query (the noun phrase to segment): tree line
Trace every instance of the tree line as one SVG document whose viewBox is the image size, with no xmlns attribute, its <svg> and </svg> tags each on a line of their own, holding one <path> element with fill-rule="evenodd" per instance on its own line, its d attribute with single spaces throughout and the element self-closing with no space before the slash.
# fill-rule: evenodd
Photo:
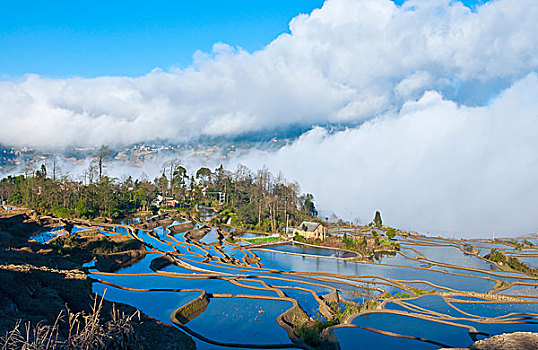
<svg viewBox="0 0 538 350">
<path fill-rule="evenodd" d="M 102 147 L 95 155 L 83 178 L 76 182 L 69 175 L 58 178 L 49 174 L 45 163 L 38 168 L 26 167 L 21 175 L 9 175 L 0 181 L 0 200 L 11 205 L 28 207 L 44 214 L 50 214 L 62 217 L 75 217 L 91 219 L 98 217 L 123 218 L 141 211 L 156 211 L 161 207 L 172 207 L 179 210 L 196 212 L 200 207 L 213 207 L 219 212 L 218 221 L 248 228 L 275 232 L 289 226 L 297 225 L 304 220 L 315 220 L 318 214 L 312 194 L 301 194 L 299 183 L 287 181 L 281 174 L 275 176 L 265 168 L 253 171 L 242 165 L 238 166 L 235 171 L 226 170 L 222 165 L 213 170 L 203 166 L 193 173 L 189 173 L 185 165 L 178 159 L 169 160 L 163 164 L 161 174 L 152 181 L 147 179 L 134 179 L 130 176 L 126 176 L 121 179 L 111 178 L 105 174 L 104 169 L 109 153 L 108 149 Z"/>
</svg>

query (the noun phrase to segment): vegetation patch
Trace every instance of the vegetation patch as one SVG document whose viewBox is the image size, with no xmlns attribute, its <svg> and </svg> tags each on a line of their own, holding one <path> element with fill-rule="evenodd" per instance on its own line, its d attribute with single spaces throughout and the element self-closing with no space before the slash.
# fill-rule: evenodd
<svg viewBox="0 0 538 350">
<path fill-rule="evenodd" d="M 494 239 L 493 242 L 497 243 L 506 244 L 511 246 L 514 247 L 515 250 L 520 250 L 525 247 L 525 245 L 529 246 L 533 246 L 533 244 L 532 243 L 528 241 L 524 241 L 523 243 L 519 241 L 511 239 L 501 239 L 503 240 L 498 239 Z"/>
<path fill-rule="evenodd" d="M 391 299 L 406 299 L 423 295 L 428 294 L 435 294 L 436 290 L 434 289 L 430 291 L 430 290 L 423 289 L 419 288 L 410 288 L 409 293 L 405 292 L 399 292 L 395 294 L 391 297 L 389 293 L 388 297 Z"/>
<path fill-rule="evenodd" d="M 496 249 L 492 249 L 490 253 L 484 256 L 484 258 L 489 260 L 498 264 L 502 267 L 508 267 L 513 270 L 524 273 L 529 275 L 538 276 L 538 270 L 529 266 L 525 264 L 515 257 L 509 257 L 503 252 Z"/>
<path fill-rule="evenodd" d="M 35 210 L 41 214 L 53 215 L 64 218 L 80 218 L 95 221 L 100 217 L 118 219 L 142 212 L 156 213 L 159 208 L 172 210 L 188 214 L 195 218 L 199 218 L 199 208 L 213 208 L 218 214 L 211 221 L 215 224 L 225 224 L 268 232 L 278 232 L 288 226 L 292 227 L 304 221 L 314 220 L 318 214 L 312 194 L 301 194 L 298 183 L 289 182 L 281 176 L 274 176 L 264 168 L 254 173 L 243 165 L 234 173 L 224 169 L 222 165 L 213 171 L 205 167 L 200 168 L 194 176 L 189 176 L 186 169 L 177 158 L 164 162 L 162 175 L 153 181 L 133 179 L 131 176 L 121 180 L 109 177 L 104 173 L 105 164 L 111 157 L 112 151 L 104 145 L 94 156 L 83 181 L 78 182 L 68 177 L 57 178 L 54 173 L 51 175 L 45 163 L 38 169 L 29 169 L 24 175 L 8 176 L 0 180 L 0 198 L 14 206 L 23 206 Z"/>
<path fill-rule="evenodd" d="M 283 240 L 279 237 L 261 237 L 257 238 L 252 238 L 246 239 L 244 240 L 252 244 L 266 243 L 269 242 L 278 241 Z"/>
<path fill-rule="evenodd" d="M 348 318 L 363 311 L 377 309 L 381 303 L 373 299 L 365 301 L 362 305 L 347 305 L 343 308 L 340 307 L 338 303 L 328 303 L 328 306 L 335 312 L 335 317 L 331 320 L 314 320 L 303 325 L 295 330 L 296 334 L 309 345 L 315 348 L 323 348 L 323 336 L 322 338 L 323 331 L 329 327 L 345 323 Z"/>
<path fill-rule="evenodd" d="M 295 235 L 293 239 L 297 242 L 326 247 L 346 250 L 358 252 L 362 257 L 373 257 L 379 252 L 394 252 L 394 253 L 400 249 L 399 243 L 388 240 L 382 236 L 380 236 L 375 230 L 371 232 L 371 236 L 356 236 L 344 234 L 342 237 L 338 236 L 328 235 L 324 240 L 311 238 L 306 238 L 300 235 Z"/>
</svg>

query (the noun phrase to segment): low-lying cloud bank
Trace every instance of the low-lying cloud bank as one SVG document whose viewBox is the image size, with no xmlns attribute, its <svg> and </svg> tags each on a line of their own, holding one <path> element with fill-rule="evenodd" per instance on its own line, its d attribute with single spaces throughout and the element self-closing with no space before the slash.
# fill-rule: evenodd
<svg viewBox="0 0 538 350">
<path fill-rule="evenodd" d="M 466 107 L 444 99 L 436 92 L 428 91 L 418 101 L 406 103 L 397 115 L 389 115 L 367 122 L 360 127 L 332 134 L 321 128 L 316 128 L 300 137 L 297 141 L 275 153 L 256 152 L 235 161 L 256 169 L 266 164 L 273 171 L 282 170 L 287 177 L 297 180 L 305 191 L 315 193 L 318 205 L 329 214 L 333 211 L 341 217 L 358 218 L 365 224 L 372 219 L 375 210 L 380 209 L 388 224 L 426 232 L 460 236 L 484 236 L 536 232 L 538 228 L 537 204 L 538 190 L 538 75 L 532 73 L 501 93 L 490 105 L 482 107 Z"/>
<path fill-rule="evenodd" d="M 67 146 L 123 145 L 159 139 L 181 142 L 202 136 L 228 135 L 289 125 L 309 125 L 321 123 L 361 122 L 391 111 L 398 111 L 407 101 L 416 99 L 428 90 L 438 91 L 448 98 L 469 105 L 483 104 L 493 95 L 538 67 L 538 47 L 536 36 L 538 29 L 538 7 L 535 0 L 498 0 L 481 5 L 473 11 L 456 1 L 443 0 L 423 1 L 409 0 L 400 7 L 388 0 L 327 0 L 323 7 L 307 15 L 299 15 L 290 22 L 290 34 L 283 34 L 262 50 L 250 53 L 222 44 L 216 44 L 211 54 L 196 52 L 193 65 L 183 70 L 155 71 L 139 78 L 117 77 L 50 79 L 31 74 L 17 81 L 0 81 L 0 144 L 36 147 L 43 149 L 60 149 Z"/>
<path fill-rule="evenodd" d="M 516 233 L 538 230 L 538 159 L 538 39 L 538 7 L 535 0 L 494 0 L 471 10 L 455 0 L 409 0 L 400 7 L 388 0 L 327 0 L 322 8 L 291 20 L 290 33 L 281 35 L 261 51 L 250 53 L 218 43 L 210 54 L 197 52 L 192 66 L 181 70 L 156 70 L 139 78 L 115 77 L 50 79 L 31 74 L 17 81 L 0 81 L 0 144 L 54 150 L 70 146 L 121 146 L 160 139 L 178 143 L 209 136 L 223 136 L 294 125 L 307 126 L 336 123 L 361 126 L 333 134 L 318 126 L 278 152 L 252 151 L 249 155 L 228 161 L 233 166 L 242 162 L 254 169 L 266 165 L 275 172 L 283 171 L 288 178 L 301 182 L 303 190 L 314 193 L 322 211 L 368 222 L 378 208 L 389 224 L 418 230 L 458 235 Z M 143 170 L 151 178 L 158 174 L 160 167 L 147 163 Z M 127 171 L 116 164 L 109 173 L 118 176 Z"/>
</svg>

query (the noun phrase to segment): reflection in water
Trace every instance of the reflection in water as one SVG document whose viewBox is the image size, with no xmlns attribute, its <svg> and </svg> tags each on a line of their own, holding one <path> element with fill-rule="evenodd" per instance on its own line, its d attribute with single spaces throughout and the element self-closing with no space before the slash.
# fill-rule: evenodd
<svg viewBox="0 0 538 350">
<path fill-rule="evenodd" d="M 232 243 L 220 239 L 214 226 L 198 243 L 185 239 L 185 232 L 169 235 L 168 227 L 158 227 L 149 232 L 117 225 L 114 233 L 126 235 L 132 232 L 145 242 L 150 252 L 141 260 L 112 274 L 96 272 L 91 262 L 85 265 L 92 272 L 90 276 L 98 281 L 93 286 L 95 293 L 103 294 L 105 290 L 107 299 L 132 305 L 162 322 L 173 324 L 170 317 L 177 309 L 200 297 L 202 289 L 207 293 L 209 302 L 204 311 L 186 323 L 199 348 L 222 348 L 204 341 L 258 345 L 293 344 L 284 325 L 276 321 L 293 306 L 293 299 L 309 318 L 325 321 L 334 316 L 335 310 L 348 308 L 351 302 L 363 304 L 369 300 L 376 302 L 377 310 L 360 313 L 349 325 L 331 328 L 343 349 L 355 349 L 359 341 L 363 348 L 390 349 L 395 348 L 436 349 L 442 346 L 468 347 L 475 339 L 508 331 L 528 330 L 537 331 L 536 318 L 538 314 L 536 299 L 525 300 L 523 296 L 537 290 L 538 285 L 531 277 L 513 272 L 505 272 L 476 255 L 463 253 L 463 242 L 414 236 L 400 237 L 402 244 L 401 253 L 382 257 L 376 262 L 350 261 L 348 252 L 296 244 L 273 245 L 264 250 L 249 249 L 249 245 L 243 242 Z M 170 264 L 163 264 L 157 272 L 150 268 L 151 262 L 166 255 Z M 524 253 L 528 262 L 534 261 L 538 250 L 529 247 Z M 489 249 L 498 243 L 476 242 L 475 250 Z M 497 294 L 518 296 L 523 299 L 496 299 Z M 332 304 L 328 295 L 339 295 L 339 300 Z M 257 237 L 256 233 L 243 233 L 241 237 Z M 170 227 L 184 223 L 176 220 Z M 525 283 L 512 286 L 514 282 Z M 225 234 L 233 231 L 224 229 Z"/>
</svg>

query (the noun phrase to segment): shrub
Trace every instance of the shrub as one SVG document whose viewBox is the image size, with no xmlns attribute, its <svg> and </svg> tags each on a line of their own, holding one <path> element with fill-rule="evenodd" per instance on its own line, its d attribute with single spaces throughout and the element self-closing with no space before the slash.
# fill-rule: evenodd
<svg viewBox="0 0 538 350">
<path fill-rule="evenodd" d="M 390 239 L 394 239 L 396 235 L 396 232 L 394 228 L 389 228 L 386 233 L 386 234 Z"/>
<path fill-rule="evenodd" d="M 45 325 L 41 322 L 34 324 L 29 322 L 24 325 L 24 330 L 19 321 L 11 331 L 7 332 L 0 340 L 1 349 L 27 349 L 60 350 L 77 349 L 94 350 L 117 349 L 142 349 L 141 343 L 136 336 L 132 323 L 135 317 L 140 317 L 138 310 L 132 315 L 128 316 L 116 309 L 114 305 L 111 314 L 111 319 L 106 322 L 102 322 L 101 315 L 103 296 L 99 301 L 96 296 L 90 313 L 87 315 L 83 313 L 72 313 L 68 308 L 65 313 L 60 312 L 52 326 Z M 65 322 L 69 331 L 62 331 L 59 326 Z"/>
</svg>

